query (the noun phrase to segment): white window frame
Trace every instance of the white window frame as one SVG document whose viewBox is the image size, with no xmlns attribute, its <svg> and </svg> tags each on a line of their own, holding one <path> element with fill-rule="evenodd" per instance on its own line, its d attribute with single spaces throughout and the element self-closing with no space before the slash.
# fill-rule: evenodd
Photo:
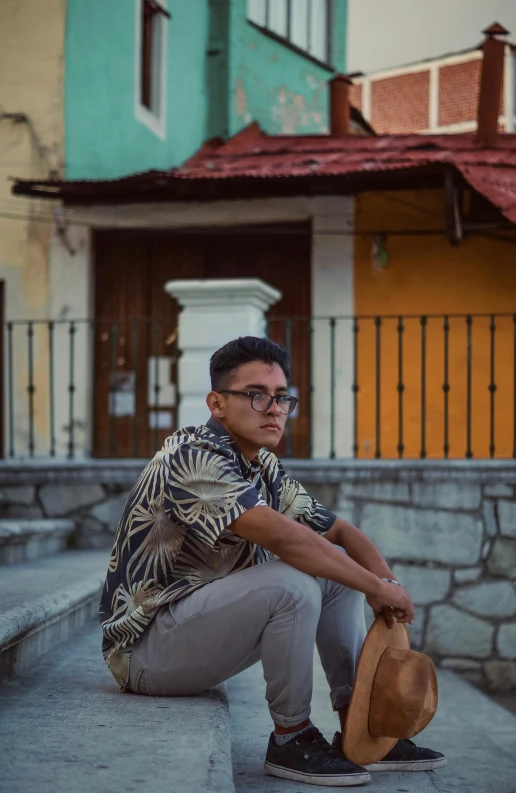
<svg viewBox="0 0 516 793">
<path fill-rule="evenodd" d="M 135 29 L 135 117 L 161 139 L 165 139 L 166 135 L 167 63 L 167 44 L 168 38 L 167 19 L 160 14 L 159 20 L 161 37 L 160 44 L 158 73 L 159 89 L 158 111 L 154 113 L 141 103 L 141 91 L 142 87 L 141 80 L 141 38 L 142 32 L 141 25 L 143 0 L 135 0 L 135 10 L 136 14 Z M 166 9 L 168 4 L 167 0 L 160 0 L 160 4 Z"/>
<path fill-rule="evenodd" d="M 248 22 L 257 27 L 263 32 L 283 41 L 291 48 L 327 67 L 331 67 L 333 57 L 332 48 L 332 37 L 330 33 L 330 26 L 333 13 L 333 0 L 306 0 L 303 4 L 303 13 L 307 13 L 306 28 L 307 41 L 306 46 L 296 41 L 294 17 L 295 9 L 300 7 L 301 0 L 281 0 L 281 5 L 285 7 L 287 16 L 291 15 L 287 22 L 287 29 L 284 33 L 279 31 L 273 21 L 271 25 L 270 12 L 271 6 L 275 8 L 279 7 L 280 0 L 247 0 L 247 7 L 246 14 Z M 314 23 L 318 3 L 324 3 L 326 10 L 324 25 L 324 41 L 326 53 L 322 56 L 316 52 L 315 39 L 315 30 Z"/>
</svg>

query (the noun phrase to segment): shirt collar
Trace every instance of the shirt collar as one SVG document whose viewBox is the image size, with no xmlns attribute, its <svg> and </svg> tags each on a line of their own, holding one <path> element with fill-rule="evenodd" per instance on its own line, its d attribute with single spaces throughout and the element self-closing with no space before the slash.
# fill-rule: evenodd
<svg viewBox="0 0 516 793">
<path fill-rule="evenodd" d="M 238 445 L 231 437 L 223 426 L 212 416 L 206 423 L 206 425 L 211 431 L 227 443 L 235 452 L 239 460 L 243 474 L 247 474 L 251 470 L 256 471 L 260 468 L 260 464 L 258 456 L 254 461 L 249 461 L 243 454 Z"/>
</svg>

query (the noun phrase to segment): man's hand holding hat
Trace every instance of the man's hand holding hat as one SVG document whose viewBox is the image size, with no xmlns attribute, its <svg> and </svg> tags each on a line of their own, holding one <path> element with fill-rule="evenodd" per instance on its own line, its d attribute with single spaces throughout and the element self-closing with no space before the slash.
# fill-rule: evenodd
<svg viewBox="0 0 516 793">
<path fill-rule="evenodd" d="M 392 627 L 395 621 L 402 623 L 408 623 L 412 624 L 414 619 L 414 607 L 408 592 L 405 587 L 389 581 L 379 579 L 378 592 L 367 597 L 367 601 L 376 616 L 383 614 L 386 623 L 388 627 Z"/>
</svg>

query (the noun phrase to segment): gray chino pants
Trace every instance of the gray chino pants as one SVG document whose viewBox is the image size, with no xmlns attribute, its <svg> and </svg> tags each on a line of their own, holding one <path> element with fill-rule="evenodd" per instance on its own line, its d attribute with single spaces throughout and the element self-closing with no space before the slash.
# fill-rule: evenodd
<svg viewBox="0 0 516 793">
<path fill-rule="evenodd" d="M 357 662 L 365 635 L 364 598 L 361 593 L 324 579 L 312 577 L 279 560 L 273 560 L 209 583 L 182 599 L 160 610 L 131 653 L 129 688 L 133 692 L 155 696 L 180 696 L 193 695 L 228 679 L 261 660 L 266 684 L 266 696 L 273 721 L 286 727 L 298 724 L 309 717 L 313 680 L 313 652 L 316 643 L 329 686 L 332 704 L 335 710 L 348 704 Z"/>
</svg>

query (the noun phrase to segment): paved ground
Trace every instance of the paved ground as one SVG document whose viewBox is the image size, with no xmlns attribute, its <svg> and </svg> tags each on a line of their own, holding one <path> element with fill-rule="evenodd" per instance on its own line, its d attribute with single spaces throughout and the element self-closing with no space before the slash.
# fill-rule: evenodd
<svg viewBox="0 0 516 793">
<path fill-rule="evenodd" d="M 443 793 L 516 793 L 516 718 L 507 711 L 451 673 L 445 672 L 439 675 L 440 705 L 434 720 L 418 738 L 416 742 L 445 752 L 448 757 L 448 767 L 435 772 L 403 774 L 397 773 L 373 773 L 371 784 L 363 788 L 387 793 L 422 793 L 428 791 Z M 260 664 L 231 680 L 228 684 L 232 732 L 232 749 L 235 785 L 237 793 L 307 793 L 312 789 L 325 790 L 329 788 L 309 786 L 277 779 L 264 774 L 263 765 L 271 724 L 264 698 L 264 683 Z M 336 716 L 330 708 L 326 682 L 320 665 L 316 662 L 312 719 L 330 741 L 337 726 Z"/>
<path fill-rule="evenodd" d="M 225 690 L 217 688 L 198 697 L 159 698 L 122 694 L 103 661 L 100 651 L 101 631 L 96 620 L 81 634 L 65 643 L 0 690 L 0 793 L 115 793 L 129 791 L 144 793 L 232 793 L 229 722 Z"/>
</svg>

